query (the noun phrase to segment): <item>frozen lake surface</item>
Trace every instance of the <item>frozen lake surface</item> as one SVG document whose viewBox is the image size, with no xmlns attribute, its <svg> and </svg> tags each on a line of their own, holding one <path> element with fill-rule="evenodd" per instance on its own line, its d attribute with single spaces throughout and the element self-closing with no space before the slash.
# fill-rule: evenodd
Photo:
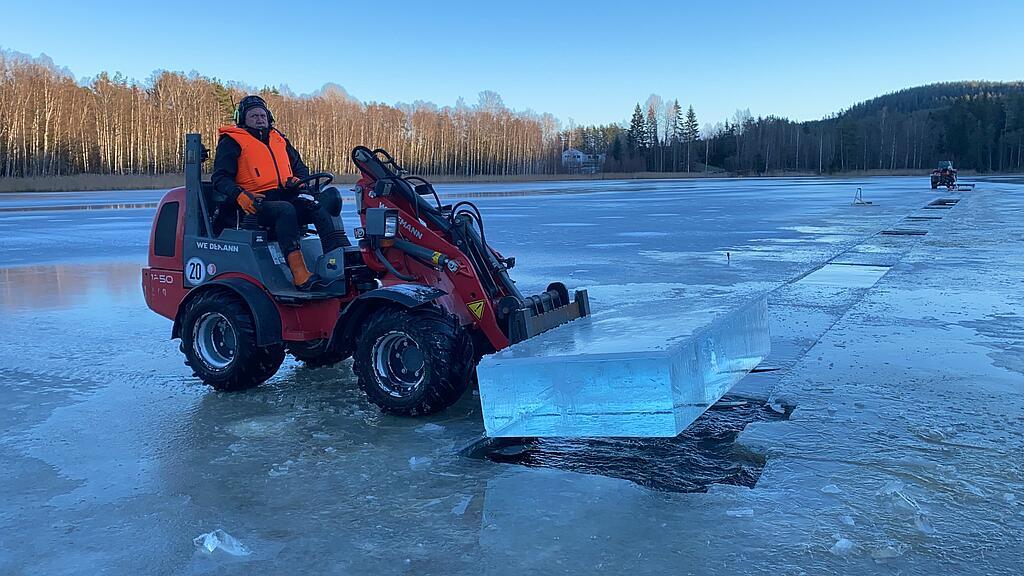
<svg viewBox="0 0 1024 576">
<path fill-rule="evenodd" d="M 243 394 L 216 394 L 189 375 L 167 321 L 146 309 L 139 288 L 152 214 L 158 191 L 0 195 L 0 536 L 0 574 L 408 573 L 413 574 L 634 573 L 649 574 L 1017 574 L 1024 557 L 1024 318 L 1024 182 L 1010 178 L 981 182 L 975 192 L 935 192 L 920 178 L 564 182 L 437 186 L 442 195 L 472 196 L 484 214 L 488 240 L 519 263 L 512 273 L 525 293 L 542 290 L 551 280 L 603 294 L 639 293 L 691 302 L 695 308 L 768 290 L 772 342 L 765 372 L 748 375 L 730 393 L 792 414 L 748 425 L 720 457 L 765 464 L 754 488 L 719 483 L 702 493 L 671 489 L 660 478 L 696 464 L 663 443 L 627 462 L 650 481 L 609 473 L 607 463 L 633 447 L 622 443 L 557 443 L 512 450 L 505 459 L 469 456 L 484 431 L 478 397 L 470 394 L 449 411 L 422 420 L 381 416 L 358 392 L 349 364 L 311 370 L 289 361 L 268 384 Z M 207 554 L 192 541 L 220 529 L 238 541 Z M 615 302 L 649 315 L 649 300 Z M 871 206 L 850 205 L 858 186 Z M 925 207 L 939 198 L 959 199 L 955 204 Z M 347 229 L 357 221 L 346 204 Z"/>
</svg>

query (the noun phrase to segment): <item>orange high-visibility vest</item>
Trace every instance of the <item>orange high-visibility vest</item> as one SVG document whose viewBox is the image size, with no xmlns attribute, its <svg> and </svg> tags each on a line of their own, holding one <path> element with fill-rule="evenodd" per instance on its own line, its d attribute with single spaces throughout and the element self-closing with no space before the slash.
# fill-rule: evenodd
<svg viewBox="0 0 1024 576">
<path fill-rule="evenodd" d="M 287 152 L 287 145 L 283 136 L 275 129 L 271 128 L 269 132 L 269 146 L 256 138 L 243 128 L 232 126 L 224 126 L 219 129 L 219 134 L 227 135 L 236 141 L 241 148 L 235 181 L 243 190 L 252 193 L 257 193 L 284 187 L 288 180 L 293 175 Z"/>
</svg>

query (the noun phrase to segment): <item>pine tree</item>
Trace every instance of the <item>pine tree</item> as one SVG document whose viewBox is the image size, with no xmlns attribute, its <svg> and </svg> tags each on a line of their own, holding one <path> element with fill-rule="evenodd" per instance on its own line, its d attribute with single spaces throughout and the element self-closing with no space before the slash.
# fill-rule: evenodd
<svg viewBox="0 0 1024 576">
<path fill-rule="evenodd" d="M 652 107 L 647 109 L 645 124 L 646 145 L 650 147 L 655 147 L 658 143 L 658 124 L 655 111 Z"/>
<path fill-rule="evenodd" d="M 691 104 L 688 109 L 683 125 L 683 138 L 686 143 L 687 153 L 687 167 L 686 171 L 690 173 L 690 151 L 692 142 L 699 140 L 699 126 L 695 112 Z"/>
<path fill-rule="evenodd" d="M 637 103 L 632 116 L 630 126 L 627 132 L 627 144 L 630 157 L 635 157 L 642 149 L 646 133 L 643 114 L 639 103 Z"/>
<path fill-rule="evenodd" d="M 671 123 L 669 130 L 673 155 L 673 171 L 677 172 L 679 169 L 679 144 L 682 140 L 682 132 L 684 124 L 682 108 L 681 110 L 678 99 L 674 100 L 672 108 Z"/>
<path fill-rule="evenodd" d="M 684 131 L 687 138 L 690 142 L 698 140 L 700 136 L 698 123 L 696 115 L 692 105 L 690 105 L 687 111 L 684 122 Z"/>
<path fill-rule="evenodd" d="M 653 163 L 658 154 L 658 129 L 656 111 L 652 105 L 647 111 L 645 127 L 646 141 L 647 147 L 655 153 L 649 159 L 648 166 L 648 170 L 655 170 Z"/>
</svg>

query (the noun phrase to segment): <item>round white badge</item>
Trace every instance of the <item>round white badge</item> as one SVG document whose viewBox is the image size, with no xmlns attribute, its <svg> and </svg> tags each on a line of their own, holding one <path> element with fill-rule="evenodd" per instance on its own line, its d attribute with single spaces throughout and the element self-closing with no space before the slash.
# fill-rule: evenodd
<svg viewBox="0 0 1024 576">
<path fill-rule="evenodd" d="M 194 285 L 198 285 L 205 281 L 206 277 L 206 266 L 202 259 L 195 257 L 188 260 L 185 267 L 185 277 L 187 282 Z"/>
</svg>

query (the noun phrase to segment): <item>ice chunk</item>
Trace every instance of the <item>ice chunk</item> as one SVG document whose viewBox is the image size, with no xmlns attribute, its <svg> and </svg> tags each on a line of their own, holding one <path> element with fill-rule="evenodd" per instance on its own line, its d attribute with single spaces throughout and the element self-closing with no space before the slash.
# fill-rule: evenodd
<svg viewBox="0 0 1024 576">
<path fill-rule="evenodd" d="M 829 484 L 822 487 L 821 491 L 826 494 L 839 494 L 843 491 L 839 487 L 834 484 Z"/>
<path fill-rule="evenodd" d="M 289 473 L 290 468 L 295 462 L 289 459 L 286 462 L 274 465 L 268 472 L 268 475 L 273 478 L 274 478 L 286 475 Z"/>
<path fill-rule="evenodd" d="M 900 542 L 891 542 L 877 548 L 871 553 L 871 557 L 877 562 L 881 562 L 902 556 L 904 552 L 908 549 L 907 545 Z"/>
<path fill-rule="evenodd" d="M 432 462 L 432 458 L 428 457 L 420 457 L 414 456 L 409 458 L 409 465 L 410 469 L 415 471 L 422 470 L 426 469 Z"/>
<path fill-rule="evenodd" d="M 914 525 L 919 531 L 925 534 L 934 534 L 935 530 L 926 514 L 922 512 L 918 512 L 914 518 Z"/>
<path fill-rule="evenodd" d="M 515 345 L 483 360 L 477 370 L 486 433 L 492 437 L 675 437 L 719 399 L 769 353 L 767 298 L 763 293 L 732 309 L 688 306 L 684 298 L 660 302 L 639 319 L 620 313 L 581 319 Z"/>
<path fill-rule="evenodd" d="M 209 554 L 211 554 L 218 549 L 233 556 L 248 556 L 250 553 L 249 549 L 236 539 L 222 529 L 217 529 L 212 532 L 202 534 L 194 538 L 193 542 L 195 546 Z"/>
<path fill-rule="evenodd" d="M 845 556 L 853 550 L 855 546 L 851 540 L 841 537 L 840 537 L 830 549 L 831 553 L 837 556 Z"/>
<path fill-rule="evenodd" d="M 747 509 L 732 509 L 726 511 L 726 515 L 730 517 L 753 517 L 754 513 L 753 509 L 745 508 Z"/>
<path fill-rule="evenodd" d="M 444 427 L 440 425 L 433 423 L 428 422 L 416 428 L 416 432 L 423 433 L 435 433 L 443 431 Z"/>
<path fill-rule="evenodd" d="M 451 512 L 454 515 L 460 516 L 464 514 L 472 500 L 473 496 L 469 495 L 470 496 L 464 496 L 452 507 Z"/>
</svg>

